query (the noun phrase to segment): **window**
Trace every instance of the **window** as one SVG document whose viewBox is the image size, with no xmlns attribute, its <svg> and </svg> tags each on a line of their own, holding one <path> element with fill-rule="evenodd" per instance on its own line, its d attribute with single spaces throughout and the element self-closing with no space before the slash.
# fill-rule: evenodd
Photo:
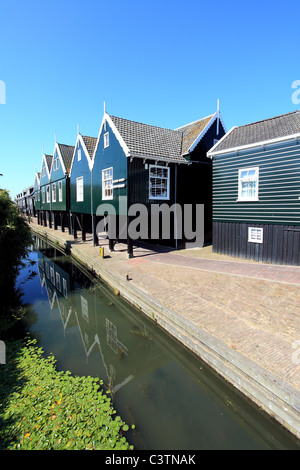
<svg viewBox="0 0 300 470">
<path fill-rule="evenodd" d="M 113 168 L 109 168 L 102 171 L 102 199 L 106 200 L 111 199 L 113 199 Z"/>
<path fill-rule="evenodd" d="M 46 188 L 46 193 L 47 197 L 46 195 L 47 201 L 48 204 L 50 201 L 50 186 L 49 184 Z"/>
<path fill-rule="evenodd" d="M 104 135 L 104 148 L 107 148 L 109 145 L 109 132 L 106 132 Z"/>
<path fill-rule="evenodd" d="M 55 202 L 56 202 L 56 183 L 52 183 L 52 201 Z"/>
<path fill-rule="evenodd" d="M 82 296 L 81 297 L 81 308 L 83 319 L 84 317 L 87 321 L 89 320 L 88 309 L 88 303 L 86 299 Z"/>
<path fill-rule="evenodd" d="M 45 263 L 46 275 L 46 276 L 48 280 L 50 275 L 49 274 L 49 267 L 48 263 Z"/>
<path fill-rule="evenodd" d="M 77 152 L 78 160 L 79 162 L 81 159 L 81 150 L 79 147 Z"/>
<path fill-rule="evenodd" d="M 50 267 L 50 282 L 51 280 L 52 284 L 55 284 L 55 275 L 54 268 L 52 267 Z"/>
<path fill-rule="evenodd" d="M 43 177 L 46 176 L 46 170 L 45 165 L 42 169 L 42 175 Z"/>
<path fill-rule="evenodd" d="M 80 177 L 76 179 L 76 201 L 81 202 L 84 200 L 83 197 L 83 177 Z"/>
<path fill-rule="evenodd" d="M 43 187 L 42 190 L 42 202 L 45 203 L 45 187 Z"/>
<path fill-rule="evenodd" d="M 239 169 L 239 182 L 238 197 L 238 201 L 258 201 L 258 189 L 259 171 L 259 167 L 249 168 Z"/>
<path fill-rule="evenodd" d="M 65 278 L 63 278 L 63 294 L 65 298 L 68 298 L 67 283 L 67 282 Z"/>
<path fill-rule="evenodd" d="M 58 190 L 59 198 L 59 202 L 62 202 L 63 198 L 62 189 L 62 181 L 59 181 L 58 184 Z"/>
<path fill-rule="evenodd" d="M 149 165 L 149 199 L 169 199 L 169 168 L 155 165 Z"/>
</svg>

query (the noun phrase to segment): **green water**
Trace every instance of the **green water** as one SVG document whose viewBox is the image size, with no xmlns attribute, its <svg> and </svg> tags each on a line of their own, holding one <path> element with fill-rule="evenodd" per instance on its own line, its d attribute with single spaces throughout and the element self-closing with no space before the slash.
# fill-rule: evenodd
<svg viewBox="0 0 300 470">
<path fill-rule="evenodd" d="M 113 391 L 113 404 L 118 413 L 129 425 L 134 424 L 136 428 L 125 435 L 136 450 L 153 450 L 276 449 L 300 449 L 299 441 L 235 390 L 201 361 L 168 335 L 156 324 L 134 308 L 104 285 L 95 280 L 55 248 L 38 239 L 30 257 L 31 264 L 20 272 L 18 282 L 24 293 L 23 302 L 31 305 L 31 313 L 28 318 L 32 334 L 38 339 L 46 354 L 54 353 L 59 370 L 68 370 L 77 375 L 99 376 Z M 34 271 L 28 280 L 29 268 Z"/>
</svg>

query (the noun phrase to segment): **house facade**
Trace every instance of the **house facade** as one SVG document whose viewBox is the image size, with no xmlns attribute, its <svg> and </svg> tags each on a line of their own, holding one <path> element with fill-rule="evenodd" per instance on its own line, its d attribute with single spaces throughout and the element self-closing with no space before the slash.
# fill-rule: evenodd
<svg viewBox="0 0 300 470">
<path fill-rule="evenodd" d="M 214 144 L 215 140 L 223 137 L 226 131 L 219 110 L 216 113 L 174 130 L 159 127 L 129 120 L 104 113 L 92 162 L 92 195 L 94 211 L 96 207 L 97 226 L 106 211 L 109 217 L 116 217 L 115 228 L 115 235 L 109 236 L 111 250 L 117 240 L 127 240 L 130 253 L 133 239 L 137 239 L 179 248 L 186 246 L 187 240 L 182 226 L 184 214 L 180 212 L 180 221 L 177 213 L 188 203 L 194 211 L 197 204 L 204 206 L 204 239 L 208 242 L 211 238 L 211 197 L 212 169 L 211 160 L 206 156 L 207 152 Z M 159 212 L 160 222 L 170 216 L 173 222 L 169 224 L 170 230 L 163 231 L 162 223 L 153 225 L 153 211 Z M 128 235 L 128 225 L 136 227 L 135 234 Z M 178 238 L 178 230 L 184 235 Z"/>
<path fill-rule="evenodd" d="M 56 142 L 54 149 L 49 181 L 50 183 L 51 209 L 51 219 L 55 230 L 59 225 L 64 232 L 65 227 L 70 227 L 69 215 L 70 205 L 69 176 L 74 150 L 74 146 L 62 144 Z"/>
<path fill-rule="evenodd" d="M 34 202 L 34 216 L 38 216 L 37 217 L 39 220 L 40 204 L 40 173 L 36 171 L 35 170 L 35 175 L 33 188 L 34 188 L 33 192 Z"/>
<path fill-rule="evenodd" d="M 37 215 L 38 217 L 38 223 L 45 226 L 49 225 L 50 229 L 52 227 L 51 210 L 51 199 L 50 178 L 53 156 L 43 153 L 42 160 L 40 179 L 40 207 Z"/>
<path fill-rule="evenodd" d="M 72 228 L 72 232 L 75 238 L 77 238 L 77 232 L 81 231 L 82 239 L 85 239 L 86 232 L 93 233 L 93 215 L 94 213 L 91 189 L 93 183 L 91 170 L 92 166 L 92 159 L 97 139 L 96 137 L 85 136 L 78 133 L 76 142 L 73 153 L 70 172 L 70 212 Z"/>
<path fill-rule="evenodd" d="M 207 153 L 213 164 L 213 248 L 215 252 L 269 263 L 300 265 L 300 112 L 296 111 L 243 126 L 233 128 Z"/>
</svg>

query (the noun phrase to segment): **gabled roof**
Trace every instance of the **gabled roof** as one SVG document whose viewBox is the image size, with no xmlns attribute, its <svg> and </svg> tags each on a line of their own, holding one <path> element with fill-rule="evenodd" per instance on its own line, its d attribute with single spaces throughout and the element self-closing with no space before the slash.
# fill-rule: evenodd
<svg viewBox="0 0 300 470">
<path fill-rule="evenodd" d="M 233 151 L 237 149 L 250 147 L 269 143 L 282 140 L 286 140 L 290 137 L 300 134 L 300 111 L 296 111 L 278 116 L 237 127 L 233 127 L 208 153 L 208 157 L 218 153 L 224 153 L 229 151 Z"/>
<path fill-rule="evenodd" d="M 44 155 L 46 162 L 48 171 L 50 174 L 51 168 L 53 157 L 52 155 L 48 155 L 44 154 Z"/>
<path fill-rule="evenodd" d="M 185 161 L 181 155 L 182 137 L 182 132 L 141 123 L 113 116 L 110 115 L 111 120 L 126 144 L 130 153 L 136 156 L 152 156 Z"/>
<path fill-rule="evenodd" d="M 42 169 L 45 162 L 45 166 L 47 173 L 48 178 L 50 178 L 51 169 L 53 158 L 53 156 L 52 155 L 48 155 L 44 153 L 43 152 L 42 161 L 42 165 L 41 167 Z M 42 171 L 41 174 L 42 176 Z"/>
<path fill-rule="evenodd" d="M 79 133 L 78 132 L 76 143 L 74 147 L 73 148 L 72 156 L 70 166 L 70 175 L 71 177 L 72 168 L 74 163 L 77 146 L 78 142 L 81 142 L 82 147 L 86 156 L 90 170 L 92 165 L 92 160 L 96 146 L 97 142 L 97 138 L 89 136 L 85 136 Z"/>
<path fill-rule="evenodd" d="M 149 157 L 155 159 L 187 163 L 186 155 L 193 150 L 213 122 L 218 118 L 222 121 L 219 111 L 216 113 L 193 122 L 174 130 L 146 124 L 110 115 L 105 112 L 98 139 L 99 139 L 105 120 L 110 124 L 120 142 L 126 155 L 129 156 L 145 158 Z"/>
<path fill-rule="evenodd" d="M 61 157 L 63 161 L 66 172 L 70 173 L 69 172 L 71 167 L 72 159 L 75 147 L 73 146 L 57 143 L 57 145 L 59 149 Z"/>
<path fill-rule="evenodd" d="M 83 135 L 81 136 L 87 150 L 90 157 L 91 159 L 93 156 L 97 141 L 97 138 L 88 136 L 83 136 Z"/>
<path fill-rule="evenodd" d="M 199 137 L 202 136 L 203 131 L 206 129 L 216 115 L 215 113 L 211 115 L 200 119 L 196 121 L 176 129 L 177 130 L 182 132 L 182 155 L 186 154 L 194 148 L 196 144 L 200 141 Z"/>
</svg>

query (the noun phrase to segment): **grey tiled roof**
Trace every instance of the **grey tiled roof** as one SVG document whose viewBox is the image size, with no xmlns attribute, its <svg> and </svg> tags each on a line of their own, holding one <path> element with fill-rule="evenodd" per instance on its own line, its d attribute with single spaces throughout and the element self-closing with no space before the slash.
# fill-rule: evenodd
<svg viewBox="0 0 300 470">
<path fill-rule="evenodd" d="M 151 125 L 141 123 L 113 116 L 110 116 L 112 120 L 125 142 L 130 151 L 134 154 L 147 155 L 173 159 L 184 160 L 181 154 L 182 133 L 172 130 Z"/>
<path fill-rule="evenodd" d="M 58 143 L 58 144 L 63 161 L 67 172 L 71 171 L 70 170 L 71 165 L 74 151 L 74 146 L 67 145 Z"/>
<path fill-rule="evenodd" d="M 264 120 L 237 127 L 227 134 L 224 139 L 217 144 L 212 153 L 225 150 L 249 145 L 282 137 L 288 136 L 293 134 L 300 133 L 300 111 L 296 111 L 294 112 L 288 113 Z"/>
<path fill-rule="evenodd" d="M 85 145 L 91 159 L 93 156 L 94 152 L 97 141 L 97 138 L 93 137 L 85 136 L 82 135 L 82 139 L 83 139 Z"/>
<path fill-rule="evenodd" d="M 46 161 L 48 167 L 49 173 L 51 170 L 51 168 L 53 157 L 52 155 L 45 155 Z"/>
<path fill-rule="evenodd" d="M 183 132 L 182 133 L 182 154 L 183 154 L 187 153 L 189 149 L 201 133 L 206 127 L 214 116 L 214 114 L 211 115 L 200 119 L 192 123 L 186 125 L 176 130 Z"/>
<path fill-rule="evenodd" d="M 195 140 L 210 121 L 213 115 L 209 116 L 208 118 L 204 118 L 182 127 L 174 130 L 141 123 L 109 115 L 129 150 L 133 155 L 150 156 L 185 162 L 187 161 L 183 156 L 188 150 Z"/>
</svg>

